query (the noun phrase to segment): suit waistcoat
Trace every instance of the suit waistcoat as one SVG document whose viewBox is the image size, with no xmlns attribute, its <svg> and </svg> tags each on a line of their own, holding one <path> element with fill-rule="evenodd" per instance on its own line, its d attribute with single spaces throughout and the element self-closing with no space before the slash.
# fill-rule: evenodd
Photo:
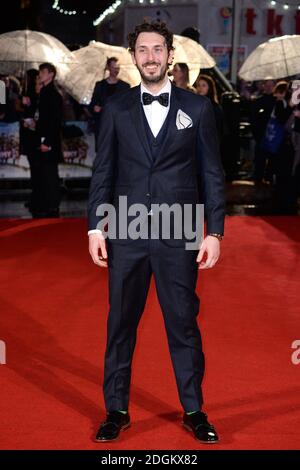
<svg viewBox="0 0 300 470">
<path fill-rule="evenodd" d="M 147 137 L 151 151 L 153 162 L 155 161 L 158 154 L 166 136 L 167 132 L 167 128 L 169 123 L 170 117 L 170 110 L 157 136 L 155 137 L 152 132 L 148 122 L 145 114 L 144 109 L 142 109 L 142 113 L 143 117 L 144 125 Z M 141 106 L 143 107 L 142 103 Z"/>
</svg>

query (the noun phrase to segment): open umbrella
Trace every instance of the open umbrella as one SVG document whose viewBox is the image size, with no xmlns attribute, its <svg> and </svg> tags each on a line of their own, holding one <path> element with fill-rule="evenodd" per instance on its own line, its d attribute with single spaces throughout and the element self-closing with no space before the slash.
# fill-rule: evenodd
<svg viewBox="0 0 300 470">
<path fill-rule="evenodd" d="M 17 30 L 0 35 L 0 73 L 5 74 L 12 74 L 18 76 L 24 76 L 27 69 L 36 68 L 43 62 L 51 62 L 57 67 L 58 79 L 63 79 L 69 70 L 69 65 L 75 63 L 76 60 L 72 52 L 57 39 L 51 35 L 36 31 L 24 30 Z"/>
<path fill-rule="evenodd" d="M 216 62 L 200 44 L 190 38 L 178 35 L 174 35 L 173 45 L 175 48 L 174 59 L 173 63 L 182 62 L 186 63 L 188 65 L 190 74 L 190 83 L 193 84 L 198 76 L 200 69 L 205 68 L 211 68 L 215 66 Z"/>
<path fill-rule="evenodd" d="M 68 93 L 69 93 L 82 104 L 89 104 L 93 93 L 94 87 L 96 82 L 105 78 L 105 70 L 106 62 L 108 57 L 115 57 L 119 60 L 120 69 L 119 78 L 127 82 L 132 86 L 138 85 L 140 78 L 139 74 L 132 62 L 130 54 L 124 47 L 114 46 L 99 42 L 92 41 L 89 45 L 73 52 L 77 63 L 69 66 L 69 71 L 62 84 Z"/>
<path fill-rule="evenodd" d="M 135 65 L 133 64 L 131 56 L 127 48 L 119 46 L 114 46 L 99 42 L 93 41 L 90 44 L 95 50 L 100 51 L 105 53 L 106 57 L 116 57 L 120 66 L 120 71 L 119 76 L 121 80 L 128 82 L 132 86 L 137 86 L 140 82 L 140 76 L 138 71 Z"/>
<path fill-rule="evenodd" d="M 246 81 L 251 81 L 269 79 L 278 79 L 294 75 L 300 73 L 300 35 L 287 35 L 284 36 L 273 38 L 264 43 L 260 44 L 249 56 L 245 61 L 239 71 L 239 76 Z"/>
</svg>

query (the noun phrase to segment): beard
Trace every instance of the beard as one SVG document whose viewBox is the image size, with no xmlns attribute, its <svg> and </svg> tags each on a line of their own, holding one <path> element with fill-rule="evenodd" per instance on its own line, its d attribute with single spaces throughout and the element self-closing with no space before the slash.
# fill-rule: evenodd
<svg viewBox="0 0 300 470">
<path fill-rule="evenodd" d="M 144 71 L 144 67 L 150 65 L 156 65 L 158 66 L 162 64 L 160 64 L 155 62 L 151 62 L 141 65 L 143 66 L 136 65 L 138 69 L 142 79 L 145 84 L 151 84 L 158 83 L 164 80 L 165 79 L 168 68 L 168 63 L 163 66 L 161 66 L 161 68 L 157 75 L 153 74 L 152 76 L 151 74 L 147 75 Z"/>
</svg>

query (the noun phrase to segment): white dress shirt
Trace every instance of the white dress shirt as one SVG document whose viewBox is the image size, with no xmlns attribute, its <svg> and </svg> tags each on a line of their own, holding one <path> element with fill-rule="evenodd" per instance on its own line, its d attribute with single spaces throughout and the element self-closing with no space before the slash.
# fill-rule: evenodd
<svg viewBox="0 0 300 470">
<path fill-rule="evenodd" d="M 171 81 L 168 79 L 166 83 L 159 92 L 154 95 L 141 83 L 141 103 L 142 101 L 142 95 L 144 92 L 149 93 L 155 96 L 159 95 L 162 93 L 169 93 L 169 102 L 167 107 L 163 106 L 156 100 L 148 105 L 143 105 L 143 107 L 149 126 L 155 138 L 161 129 L 168 114 L 170 108 L 171 88 Z M 101 233 L 101 230 L 98 229 L 88 230 L 88 235 L 95 233 Z"/>
<path fill-rule="evenodd" d="M 163 93 L 169 93 L 169 103 L 167 107 L 163 106 L 156 100 L 151 103 L 152 104 L 146 105 L 142 105 L 149 125 L 154 137 L 156 137 L 161 129 L 168 114 L 170 106 L 171 87 L 171 83 L 169 78 L 166 83 L 163 87 L 158 93 L 155 94 L 151 93 L 141 82 L 141 102 L 142 100 L 142 94 L 145 92 L 151 94 L 155 96 L 159 95 Z"/>
</svg>

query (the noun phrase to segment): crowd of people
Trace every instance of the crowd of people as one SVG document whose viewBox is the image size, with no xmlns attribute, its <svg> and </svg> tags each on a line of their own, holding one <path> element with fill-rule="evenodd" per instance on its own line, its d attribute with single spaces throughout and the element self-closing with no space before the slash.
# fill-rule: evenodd
<svg viewBox="0 0 300 470">
<path fill-rule="evenodd" d="M 52 64 L 42 64 L 38 70 L 32 69 L 27 71 L 23 83 L 14 77 L 0 77 L 6 83 L 6 104 L 0 106 L 0 122 L 11 122 L 20 121 L 20 153 L 27 155 L 31 172 L 32 194 L 28 207 L 34 217 L 59 216 L 59 188 L 58 163 L 62 161 L 61 138 L 61 130 L 63 121 L 88 120 L 90 129 L 94 131 L 96 151 L 101 118 L 101 110 L 110 96 L 128 89 L 130 85 L 119 78 L 120 66 L 116 57 L 109 57 L 106 65 L 107 77 L 95 84 L 94 92 L 89 106 L 83 106 L 55 84 L 56 69 Z M 274 211 L 280 213 L 296 213 L 299 181 L 300 153 L 300 105 L 295 105 L 291 99 L 291 82 L 280 80 L 268 80 L 252 83 L 239 82 L 240 95 L 246 108 L 255 144 L 252 178 L 257 184 L 264 183 L 272 185 L 274 192 Z M 222 98 L 217 91 L 215 81 L 211 76 L 200 73 L 194 84 L 190 84 L 189 69 L 186 63 L 175 63 L 168 73 L 172 77 L 175 85 L 190 92 L 205 96 L 211 101 L 215 116 L 219 139 L 222 144 L 226 119 L 220 103 Z"/>
<path fill-rule="evenodd" d="M 276 212 L 284 214 L 297 213 L 297 198 L 299 194 L 300 144 L 300 106 L 292 100 L 292 87 L 293 81 L 267 79 L 245 87 L 240 91 L 247 105 L 255 146 L 253 176 L 254 181 L 258 184 L 262 182 L 273 186 L 275 195 L 274 206 Z"/>
<path fill-rule="evenodd" d="M 52 63 L 44 63 L 39 66 L 39 70 L 32 69 L 27 71 L 24 83 L 23 94 L 18 89 L 18 82 L 10 77 L 6 82 L 6 104 L 1 107 L 0 119 L 5 122 L 13 122 L 20 120 L 20 153 L 27 156 L 30 168 L 32 193 L 27 205 L 33 217 L 59 217 L 60 187 L 58 165 L 62 160 L 61 126 L 62 122 L 62 97 L 55 85 L 56 69 Z"/>
</svg>

